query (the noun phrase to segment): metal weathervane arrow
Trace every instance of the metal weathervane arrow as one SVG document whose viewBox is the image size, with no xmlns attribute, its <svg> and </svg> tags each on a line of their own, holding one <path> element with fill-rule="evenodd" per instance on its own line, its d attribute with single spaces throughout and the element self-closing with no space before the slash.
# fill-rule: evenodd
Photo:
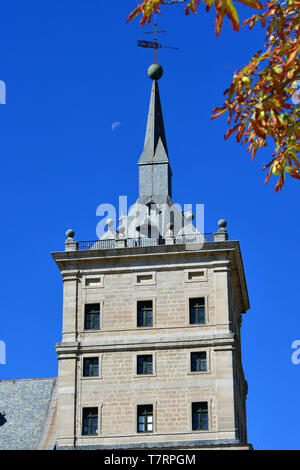
<svg viewBox="0 0 300 470">
<path fill-rule="evenodd" d="M 178 48 L 169 46 L 167 46 L 160 44 L 157 40 L 157 34 L 166 32 L 166 30 L 158 30 L 157 27 L 157 23 L 155 18 L 154 26 L 154 30 L 152 31 L 146 31 L 147 34 L 154 34 L 154 36 L 153 41 L 139 40 L 137 42 L 137 46 L 147 48 L 152 48 L 154 51 L 154 64 L 157 64 L 157 50 L 160 48 L 167 48 L 171 49 L 178 50 Z"/>
</svg>

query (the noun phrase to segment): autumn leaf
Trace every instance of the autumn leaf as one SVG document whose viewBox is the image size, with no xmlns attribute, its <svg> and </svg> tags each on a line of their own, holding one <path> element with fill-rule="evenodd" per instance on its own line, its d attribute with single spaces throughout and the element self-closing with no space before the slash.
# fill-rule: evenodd
<svg viewBox="0 0 300 470">
<path fill-rule="evenodd" d="M 300 0 L 291 0 L 283 6 L 279 0 L 269 0 L 265 6 L 265 11 L 253 16 L 243 23 L 251 28 L 259 21 L 266 29 L 266 41 L 263 49 L 255 54 L 247 65 L 240 70 L 235 72 L 231 85 L 225 92 L 226 100 L 223 107 L 214 108 L 212 118 L 219 117 L 225 113 L 224 106 L 228 112 L 228 123 L 233 119 L 237 125 L 229 129 L 225 135 L 225 139 L 236 132 L 236 140 L 242 144 L 248 143 L 248 151 L 253 159 L 259 149 L 273 142 L 276 151 L 272 155 L 272 160 L 262 168 L 269 169 L 265 182 L 267 183 L 273 175 L 279 178 L 275 187 L 276 192 L 282 189 L 288 174 L 299 181 L 300 121 L 300 107 L 295 96 L 295 81 L 300 75 Z"/>
<path fill-rule="evenodd" d="M 145 23 L 149 24 L 151 20 L 153 12 L 160 13 L 161 13 L 159 7 L 160 4 L 165 4 L 164 0 L 144 0 L 144 2 L 143 3 L 138 5 L 136 9 L 133 10 L 130 14 L 127 19 L 127 23 L 128 22 L 130 21 L 141 13 L 142 17 L 140 21 L 141 27 Z"/>
<path fill-rule="evenodd" d="M 239 20 L 238 16 L 237 11 L 231 0 L 216 0 L 215 2 L 216 14 L 216 20 L 215 27 L 217 36 L 221 35 L 220 34 L 223 22 L 224 16 L 227 15 L 229 19 L 230 19 L 232 24 L 233 30 L 238 31 L 239 31 Z"/>
<path fill-rule="evenodd" d="M 199 5 L 199 1 L 201 0 L 191 0 L 188 4 L 185 9 L 185 14 L 188 15 L 191 13 L 189 12 L 197 13 L 197 6 Z"/>
<path fill-rule="evenodd" d="M 227 111 L 227 107 L 216 107 L 215 109 L 214 107 L 213 113 L 214 113 L 211 118 L 212 119 L 214 119 L 220 116 L 226 112 Z"/>
</svg>

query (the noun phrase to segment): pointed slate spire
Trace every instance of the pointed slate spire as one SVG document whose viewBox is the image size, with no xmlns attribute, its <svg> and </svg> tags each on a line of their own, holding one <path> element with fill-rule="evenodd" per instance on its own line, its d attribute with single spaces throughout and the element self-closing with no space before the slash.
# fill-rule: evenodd
<svg viewBox="0 0 300 470">
<path fill-rule="evenodd" d="M 158 84 L 157 80 L 154 80 L 152 86 L 146 133 L 143 152 L 139 160 L 139 164 L 157 161 L 164 161 L 168 162 L 168 153 L 161 105 Z"/>
<path fill-rule="evenodd" d="M 148 117 L 144 146 L 143 151 L 138 163 L 139 167 L 139 201 L 145 203 L 149 200 L 159 203 L 167 200 L 172 197 L 171 182 L 172 173 L 170 166 L 166 139 L 161 105 L 158 84 L 157 80 L 162 76 L 162 68 L 157 64 L 155 64 L 148 69 L 148 74 L 153 80 Z M 155 69 L 155 73 L 150 72 L 151 67 Z"/>
</svg>

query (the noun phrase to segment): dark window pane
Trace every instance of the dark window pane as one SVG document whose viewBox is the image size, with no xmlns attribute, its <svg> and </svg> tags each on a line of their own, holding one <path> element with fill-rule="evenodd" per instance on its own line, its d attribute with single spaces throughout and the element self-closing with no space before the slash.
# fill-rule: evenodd
<svg viewBox="0 0 300 470">
<path fill-rule="evenodd" d="M 191 353 L 191 371 L 203 371 L 207 370 L 206 357 L 206 352 L 198 352 L 196 353 Z"/>
<path fill-rule="evenodd" d="M 153 432 L 153 405 L 138 405 L 137 408 L 137 431 L 140 432 Z"/>
<path fill-rule="evenodd" d="M 83 374 L 85 377 L 90 376 L 98 376 L 99 374 L 99 359 L 97 358 L 85 358 L 84 361 Z"/>
<path fill-rule="evenodd" d="M 152 355 L 147 355 L 143 356 L 137 356 L 137 374 L 152 374 L 153 369 L 152 364 L 153 362 Z"/>
<path fill-rule="evenodd" d="M 205 299 L 203 298 L 193 298 L 195 299 L 190 299 L 189 303 L 190 317 L 190 324 L 205 323 Z"/>
<path fill-rule="evenodd" d="M 192 429 L 195 430 L 204 430 L 208 429 L 208 407 L 207 402 L 198 402 L 196 403 L 192 403 Z"/>
<path fill-rule="evenodd" d="M 94 435 L 98 433 L 98 409 L 96 408 L 84 408 L 83 411 L 83 417 L 82 434 L 85 435 Z"/>
<path fill-rule="evenodd" d="M 85 306 L 85 329 L 100 329 L 100 304 L 88 304 L 86 305 Z"/>
<path fill-rule="evenodd" d="M 147 312 L 145 322 L 146 326 L 152 326 L 152 310 Z"/>
<path fill-rule="evenodd" d="M 142 327 L 145 326 L 152 326 L 153 322 L 152 309 L 152 301 L 138 301 L 137 304 L 137 325 Z"/>
</svg>

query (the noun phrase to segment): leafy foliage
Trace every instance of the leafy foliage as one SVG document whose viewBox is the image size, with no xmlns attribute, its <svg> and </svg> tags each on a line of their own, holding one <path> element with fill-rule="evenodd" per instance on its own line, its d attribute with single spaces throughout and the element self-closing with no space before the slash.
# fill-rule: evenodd
<svg viewBox="0 0 300 470">
<path fill-rule="evenodd" d="M 290 174 L 293 178 L 300 179 L 298 154 L 300 150 L 300 92 L 294 89 L 300 86 L 300 0 L 268 0 L 263 7 L 258 0 L 236 0 L 248 6 L 262 11 L 246 20 L 242 25 L 248 25 L 251 30 L 258 21 L 266 30 L 265 44 L 262 49 L 256 53 L 245 67 L 235 72 L 231 85 L 224 93 L 226 98 L 223 106 L 214 108 L 212 119 L 220 116 L 228 112 L 228 123 L 233 125 L 225 135 L 225 139 L 236 132 L 236 140 L 242 144 L 247 144 L 252 160 L 257 150 L 272 143 L 275 149 L 270 162 L 265 165 L 263 169 L 269 169 L 265 182 L 267 183 L 272 174 L 279 176 L 275 189 L 277 191 L 282 188 L 285 181 L 286 174 Z M 144 0 L 129 16 L 127 22 L 141 14 L 140 24 L 150 23 L 153 12 L 160 13 L 159 5 L 186 3 L 185 11 L 186 15 L 197 12 L 200 0 L 173 0 L 169 1 L 159 0 Z M 228 16 L 235 31 L 239 31 L 239 20 L 237 11 L 232 0 L 204 0 L 207 12 L 214 4 L 216 11 L 216 34 L 220 35 L 224 16 Z"/>
<path fill-rule="evenodd" d="M 150 23 L 153 13 L 161 13 L 158 5 L 169 5 L 174 4 L 187 3 L 185 9 L 185 14 L 188 15 L 191 13 L 197 13 L 200 0 L 172 0 L 168 1 L 160 0 L 145 0 L 135 8 L 130 14 L 127 20 L 127 22 L 138 16 L 139 14 L 143 15 L 140 21 L 141 26 Z M 225 14 L 230 19 L 234 30 L 239 31 L 239 20 L 237 11 L 232 1 L 233 0 L 203 0 L 206 5 L 206 11 L 209 11 L 212 6 L 215 5 L 216 13 L 216 32 L 219 37 L 223 21 Z M 236 0 L 250 7 L 258 9 L 262 9 L 261 3 L 257 0 Z"/>
<path fill-rule="evenodd" d="M 224 93 L 227 97 L 223 107 L 214 109 L 213 119 L 228 111 L 229 112 L 228 123 L 234 118 L 234 126 L 229 129 L 225 136 L 226 140 L 231 134 L 236 133 L 236 142 L 248 143 L 248 150 L 253 158 L 257 150 L 272 141 L 275 146 L 275 151 L 272 155 L 272 159 L 263 169 L 269 169 L 265 182 L 267 182 L 272 174 L 279 176 L 275 190 L 282 189 L 287 174 L 300 180 L 298 154 L 300 150 L 300 97 L 295 96 L 295 86 L 300 75 L 300 23 L 299 0 L 291 0 L 283 5 L 279 0 L 272 0 L 265 4 L 266 12 L 253 16 L 244 22 L 251 28 L 259 21 L 266 29 L 266 41 L 263 49 L 255 54 L 249 63 L 241 70 L 235 73 L 231 86 Z"/>
</svg>

